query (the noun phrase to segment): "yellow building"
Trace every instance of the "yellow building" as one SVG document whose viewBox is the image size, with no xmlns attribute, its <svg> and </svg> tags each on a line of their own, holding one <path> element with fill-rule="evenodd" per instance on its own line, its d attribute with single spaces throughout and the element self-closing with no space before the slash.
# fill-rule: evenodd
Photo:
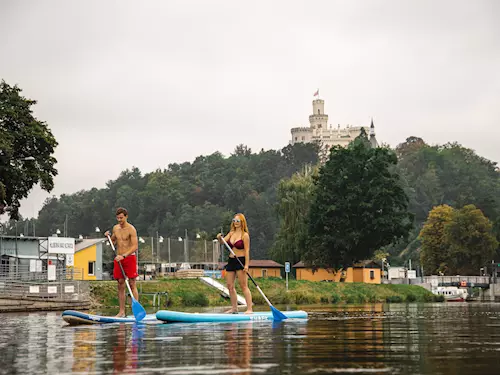
<svg viewBox="0 0 500 375">
<path fill-rule="evenodd" d="M 82 280 L 102 280 L 102 252 L 104 239 L 101 238 L 97 239 L 85 239 L 78 242 L 78 239 L 75 245 L 74 264 L 75 275 L 81 275 Z"/>
<path fill-rule="evenodd" d="M 268 277 L 272 277 L 281 278 L 281 271 L 284 267 L 284 265 L 278 263 L 272 260 L 252 260 L 251 258 L 249 266 L 249 274 L 254 278 L 264 277 L 264 278 Z M 223 278 L 225 274 L 224 266 L 226 266 L 227 262 L 219 263 L 219 269 L 223 269 Z"/>
<path fill-rule="evenodd" d="M 292 267 L 296 269 L 296 280 L 321 281 L 344 282 L 361 282 L 377 284 L 381 284 L 381 267 L 374 261 L 369 260 L 357 263 L 345 270 L 339 270 L 337 271 L 320 268 L 314 271 L 311 267 L 306 267 L 303 262 L 298 262 Z"/>
</svg>

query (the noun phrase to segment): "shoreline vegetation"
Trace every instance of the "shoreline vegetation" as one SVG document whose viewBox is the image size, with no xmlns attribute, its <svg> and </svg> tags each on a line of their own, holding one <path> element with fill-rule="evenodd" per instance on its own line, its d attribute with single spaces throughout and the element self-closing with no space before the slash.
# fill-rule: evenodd
<svg viewBox="0 0 500 375">
<path fill-rule="evenodd" d="M 276 305 L 288 304 L 295 305 L 320 304 L 337 304 L 384 303 L 429 302 L 442 302 L 444 297 L 434 295 L 423 287 L 412 285 L 318 282 L 289 280 L 289 289 L 287 293 L 285 280 L 277 278 L 270 278 L 266 279 L 259 279 L 259 285 L 271 302 Z M 195 279 L 162 279 L 155 281 L 138 281 L 137 285 L 140 295 L 140 303 L 145 307 L 153 307 L 153 296 L 140 293 L 168 293 L 168 303 L 163 299 L 159 308 L 224 306 L 229 304 L 229 299 L 222 296 L 217 290 L 206 285 Z M 90 285 L 92 306 L 104 308 L 118 306 L 116 281 L 92 281 Z M 267 304 L 253 285 L 249 285 L 255 306 Z M 241 295 L 241 291 L 237 285 L 237 293 Z"/>
</svg>

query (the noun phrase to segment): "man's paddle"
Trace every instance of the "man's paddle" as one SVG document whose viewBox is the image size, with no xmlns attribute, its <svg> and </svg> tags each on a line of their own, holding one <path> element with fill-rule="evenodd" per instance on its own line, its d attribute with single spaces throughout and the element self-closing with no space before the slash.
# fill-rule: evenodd
<svg viewBox="0 0 500 375">
<path fill-rule="evenodd" d="M 142 305 L 135 299 L 129 284 L 127 275 L 126 275 L 122 266 L 121 261 L 118 261 L 119 266 L 124 277 L 125 281 L 126 284 L 131 297 L 132 303 L 132 310 L 136 321 L 140 321 L 143 320 L 146 315 L 146 312 Z M 113 250 L 116 255 L 116 251 L 113 243 L 109 235 L 108 234 L 108 239 L 111 245 Z"/>
<path fill-rule="evenodd" d="M 287 319 L 287 318 L 284 314 L 274 307 L 257 284 L 248 271 L 246 273 L 253 283 L 257 289 L 261 294 L 270 307 L 272 312 L 274 321 L 281 321 Z M 227 248 L 231 253 L 237 260 L 244 269 L 244 266 L 225 240 L 223 236 L 221 238 Z"/>
</svg>

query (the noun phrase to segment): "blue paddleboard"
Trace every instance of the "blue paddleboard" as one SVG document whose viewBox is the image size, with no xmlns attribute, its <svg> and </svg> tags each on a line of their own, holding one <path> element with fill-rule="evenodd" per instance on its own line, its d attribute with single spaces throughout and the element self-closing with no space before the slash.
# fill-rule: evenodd
<svg viewBox="0 0 500 375">
<path fill-rule="evenodd" d="M 117 323 L 134 323 L 137 321 L 133 315 L 121 318 L 120 317 L 104 316 L 89 314 L 77 311 L 67 310 L 62 313 L 63 320 L 72 325 L 81 324 L 94 324 Z M 149 314 L 140 322 L 159 322 L 156 318 L 155 314 Z"/>
<path fill-rule="evenodd" d="M 262 321 L 273 320 L 273 316 L 271 311 L 263 312 L 255 312 L 251 314 L 240 313 L 236 314 L 222 313 L 189 313 L 165 310 L 159 310 L 156 314 L 156 318 L 161 321 L 170 322 L 198 323 L 203 322 L 227 322 L 250 321 Z M 299 311 L 281 311 L 284 315 L 291 319 L 307 319 L 308 315 L 305 311 L 297 310 Z"/>
</svg>

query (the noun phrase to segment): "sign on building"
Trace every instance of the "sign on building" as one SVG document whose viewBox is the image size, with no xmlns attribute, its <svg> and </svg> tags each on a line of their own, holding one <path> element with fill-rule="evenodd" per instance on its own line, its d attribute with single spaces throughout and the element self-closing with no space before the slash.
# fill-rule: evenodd
<svg viewBox="0 0 500 375">
<path fill-rule="evenodd" d="M 59 254 L 74 254 L 75 250 L 75 238 L 55 237 L 48 237 L 48 253 Z"/>
<path fill-rule="evenodd" d="M 66 257 L 66 266 L 69 267 L 73 267 L 74 265 L 74 254 L 67 254 Z"/>
<path fill-rule="evenodd" d="M 51 265 L 50 263 L 47 267 L 47 279 L 50 281 L 55 281 L 56 279 L 56 265 Z"/>
</svg>

